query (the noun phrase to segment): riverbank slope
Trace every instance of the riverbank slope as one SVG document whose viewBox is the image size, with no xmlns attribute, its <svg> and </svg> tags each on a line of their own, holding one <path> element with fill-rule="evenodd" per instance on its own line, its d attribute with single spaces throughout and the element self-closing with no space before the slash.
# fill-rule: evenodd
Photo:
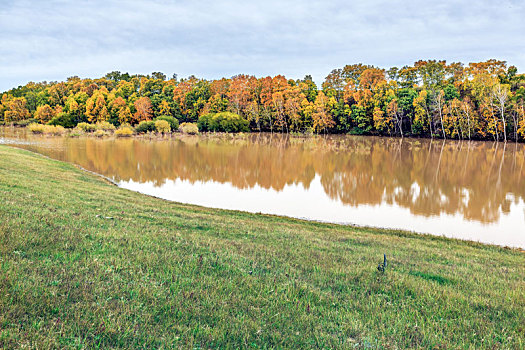
<svg viewBox="0 0 525 350">
<path fill-rule="evenodd" d="M 522 348 L 525 344 L 525 255 L 517 250 L 403 232 L 342 226 L 198 207 L 164 201 L 119 188 L 72 165 L 6 146 L 0 146 L 0 325 L 0 347 L 119 347 L 123 348 L 150 347 L 229 347 L 420 348 Z M 387 253 L 388 265 L 383 275 L 375 268 L 383 257 Z"/>
</svg>

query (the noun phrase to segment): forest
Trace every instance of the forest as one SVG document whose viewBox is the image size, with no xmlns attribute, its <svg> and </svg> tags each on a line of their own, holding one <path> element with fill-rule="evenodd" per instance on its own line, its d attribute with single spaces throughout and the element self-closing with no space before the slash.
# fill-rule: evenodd
<svg viewBox="0 0 525 350">
<path fill-rule="evenodd" d="M 409 66 L 386 69 L 359 63 L 332 70 L 319 88 L 309 75 L 297 80 L 289 79 L 281 75 L 258 78 L 254 76 L 242 74 L 216 80 L 200 79 L 194 76 L 179 79 L 175 73 L 170 79 L 164 73 L 155 72 L 150 75 L 132 75 L 115 70 L 98 79 L 84 79 L 74 76 L 63 82 L 31 82 L 2 93 L 0 101 L 0 124 L 26 125 L 35 122 L 72 128 L 78 124 L 108 122 L 114 125 L 136 125 L 143 121 L 174 117 L 180 122 L 198 123 L 201 131 L 262 131 L 292 133 L 340 133 L 391 136 L 407 136 L 452 139 L 468 139 L 506 141 L 525 141 L 525 74 L 518 74 L 516 66 L 508 66 L 505 61 L 492 59 L 482 62 L 465 64 L 458 62 L 448 64 L 443 60 L 420 60 Z M 220 127 L 217 120 L 230 122 L 234 127 Z M 219 126 L 212 127 L 212 121 Z"/>
</svg>

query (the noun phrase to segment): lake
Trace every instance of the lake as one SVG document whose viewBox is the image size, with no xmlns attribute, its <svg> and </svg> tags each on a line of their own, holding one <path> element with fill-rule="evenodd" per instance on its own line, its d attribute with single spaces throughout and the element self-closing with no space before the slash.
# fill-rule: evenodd
<svg viewBox="0 0 525 350">
<path fill-rule="evenodd" d="M 157 139 L 137 138 L 126 139 L 83 137 L 50 137 L 28 134 L 24 129 L 0 128 L 0 143 L 13 145 L 72 163 L 110 178 L 121 187 L 173 201 L 211 207 L 287 216 L 329 222 L 400 229 L 508 246 L 525 248 L 525 144 L 369 137 L 334 135 L 303 138 L 279 134 L 222 135 L 208 136 L 184 136 Z"/>
</svg>

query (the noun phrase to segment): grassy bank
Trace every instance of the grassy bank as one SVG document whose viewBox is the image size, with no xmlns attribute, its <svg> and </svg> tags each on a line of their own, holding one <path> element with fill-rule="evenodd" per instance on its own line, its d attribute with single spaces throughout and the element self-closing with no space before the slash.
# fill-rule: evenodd
<svg viewBox="0 0 525 350">
<path fill-rule="evenodd" d="M 212 209 L 167 202 L 118 188 L 70 165 L 21 150 L 0 145 L 0 347 L 77 348 L 107 347 L 202 348 L 230 347 L 281 348 L 523 348 L 525 344 L 525 255 L 519 251 L 434 237 L 385 230 L 363 229 Z M 384 253 L 390 258 L 386 273 L 380 274 L 376 268 Z"/>
</svg>

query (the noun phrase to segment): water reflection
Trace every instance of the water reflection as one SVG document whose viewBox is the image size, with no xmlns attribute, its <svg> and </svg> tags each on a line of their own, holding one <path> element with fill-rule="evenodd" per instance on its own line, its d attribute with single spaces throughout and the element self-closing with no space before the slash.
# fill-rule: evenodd
<svg viewBox="0 0 525 350">
<path fill-rule="evenodd" d="M 21 146 L 55 158 L 72 162 L 109 177 L 129 188 L 179 201 L 213 206 L 290 215 L 330 221 L 339 221 L 371 225 L 396 227 L 459 236 L 454 231 L 460 227 L 471 232 L 467 238 L 511 245 L 525 246 L 525 182 L 525 145 L 480 142 L 337 136 L 300 138 L 283 135 L 258 134 L 235 138 L 219 138 L 193 137 L 165 140 L 74 138 L 53 138 L 29 135 L 4 129 L 4 137 L 23 139 L 26 143 Z M 403 216 L 403 223 L 389 226 L 394 217 L 381 224 L 380 216 Z M 238 193 L 243 193 L 235 207 L 228 205 Z M 263 191 L 282 195 L 263 200 Z M 292 211 L 280 209 L 284 204 L 298 206 Z M 365 208 L 374 213 L 363 222 Z M 505 235 L 513 237 L 502 243 L 499 237 Z M 315 213 L 325 211 L 328 206 L 332 212 L 321 215 Z M 437 224 L 441 229 L 435 229 L 428 224 Z M 478 238 L 492 233 L 493 238 Z M 323 195 L 329 202 L 321 201 Z M 270 199 L 280 203 L 268 203 Z M 211 184 L 225 184 L 218 187 Z"/>
</svg>

